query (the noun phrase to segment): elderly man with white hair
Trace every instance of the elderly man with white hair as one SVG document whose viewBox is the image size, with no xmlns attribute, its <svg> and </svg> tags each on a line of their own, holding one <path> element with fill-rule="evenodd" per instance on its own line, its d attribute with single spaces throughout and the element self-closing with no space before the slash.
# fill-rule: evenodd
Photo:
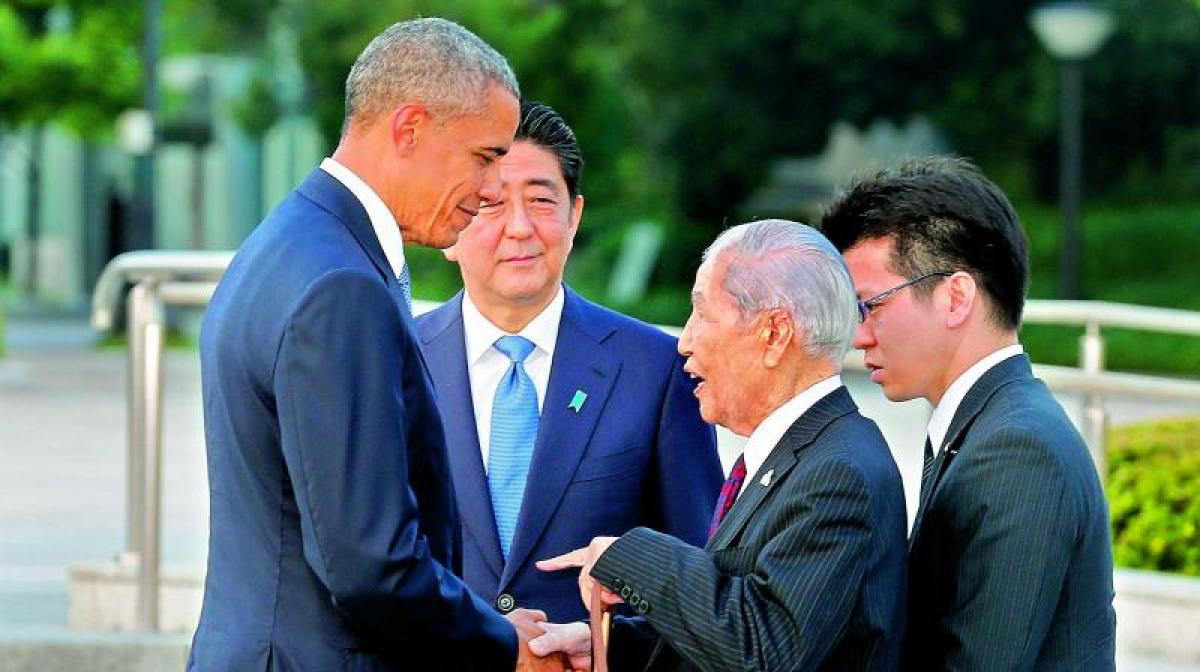
<svg viewBox="0 0 1200 672">
<path fill-rule="evenodd" d="M 539 564 L 546 571 L 581 566 L 580 587 L 586 603 L 594 590 L 603 590 L 606 603 L 626 602 L 640 617 L 616 620 L 608 658 L 610 669 L 697 670 L 894 670 L 898 665 L 904 613 L 906 522 L 901 479 L 884 440 L 874 423 L 860 415 L 840 377 L 840 367 L 859 320 L 855 292 L 847 267 L 832 244 L 813 228 L 789 221 L 765 220 L 729 228 L 707 249 L 692 292 L 693 310 L 678 344 L 688 372 L 700 381 L 696 391 L 704 419 L 749 438 L 724 487 L 713 515 L 708 543 L 702 550 L 650 529 L 636 528 L 618 538 L 596 537 L 589 546 Z M 534 653 L 566 652 L 576 666 L 584 666 L 591 651 L 588 627 L 578 624 L 545 626 L 549 633 L 529 643 Z"/>
</svg>

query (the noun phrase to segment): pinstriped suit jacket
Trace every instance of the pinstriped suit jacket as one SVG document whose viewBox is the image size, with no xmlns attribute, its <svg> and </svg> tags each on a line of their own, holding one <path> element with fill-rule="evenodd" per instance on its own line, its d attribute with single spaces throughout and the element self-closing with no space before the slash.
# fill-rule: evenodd
<svg viewBox="0 0 1200 672">
<path fill-rule="evenodd" d="M 903 668 L 915 670 L 1112 670 L 1114 666 L 1115 617 L 1112 605 L 1112 554 L 1106 501 L 1086 446 L 1044 384 L 1033 377 L 1028 357 L 1018 355 L 995 365 L 972 387 L 957 410 L 935 466 L 935 480 L 919 510 L 911 540 L 909 619 Z"/>
<path fill-rule="evenodd" d="M 747 484 L 720 528 L 704 550 L 643 527 L 621 536 L 595 564 L 591 576 L 620 594 L 642 617 L 619 620 L 614 629 L 610 659 L 613 670 L 641 668 L 648 639 L 657 645 L 647 668 L 666 670 L 893 670 L 898 665 L 903 626 L 906 536 L 905 510 L 900 477 L 884 440 L 874 423 L 862 417 L 844 387 L 819 401 L 794 423 L 757 473 L 775 475 L 766 487 L 759 476 Z"/>
</svg>

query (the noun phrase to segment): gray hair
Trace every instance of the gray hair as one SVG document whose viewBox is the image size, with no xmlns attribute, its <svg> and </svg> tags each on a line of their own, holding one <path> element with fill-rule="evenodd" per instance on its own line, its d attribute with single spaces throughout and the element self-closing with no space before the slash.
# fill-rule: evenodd
<svg viewBox="0 0 1200 672">
<path fill-rule="evenodd" d="M 502 86 L 519 100 L 520 94 L 516 78 L 505 58 L 480 38 L 460 25 L 442 18 L 422 18 L 395 23 L 373 39 L 360 54 L 351 69 L 346 82 L 344 134 L 352 121 L 372 121 L 401 101 L 420 103 L 427 107 L 432 115 L 443 115 L 448 118 L 482 111 L 489 84 Z"/>
<path fill-rule="evenodd" d="M 856 292 L 846 264 L 834 246 L 817 229 L 792 221 L 772 219 L 751 222 L 727 229 L 708 247 L 703 256 L 704 263 L 712 263 L 720 257 L 728 255 L 730 261 L 723 279 L 723 287 L 737 305 L 743 322 L 770 309 L 784 309 L 806 337 L 805 350 L 812 356 L 825 357 L 839 365 L 849 348 L 859 321 Z"/>
</svg>

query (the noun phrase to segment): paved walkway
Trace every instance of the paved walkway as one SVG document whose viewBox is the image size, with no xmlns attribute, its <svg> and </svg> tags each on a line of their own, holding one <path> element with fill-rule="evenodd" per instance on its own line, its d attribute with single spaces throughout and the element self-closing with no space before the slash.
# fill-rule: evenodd
<svg viewBox="0 0 1200 672">
<path fill-rule="evenodd" d="M 126 353 L 122 350 L 96 350 L 89 347 L 96 339 L 84 322 L 63 320 L 9 322 L 7 355 L 0 359 L 0 517 L 0 627 L 60 625 L 67 621 L 66 568 L 74 563 L 109 560 L 123 550 L 125 522 Z M 208 503 L 202 431 L 198 360 L 194 352 L 171 351 L 165 361 L 163 545 L 164 562 L 169 565 L 203 567 L 206 550 Z M 849 374 L 847 384 L 865 412 L 879 422 L 893 445 L 910 491 L 917 481 L 918 455 L 927 409 L 921 401 L 890 405 L 866 378 Z M 1187 412 L 1187 407 L 1120 401 L 1111 404 L 1114 423 Z M 1120 669 L 1141 672 L 1179 672 L 1199 669 L 1125 657 Z"/>
</svg>

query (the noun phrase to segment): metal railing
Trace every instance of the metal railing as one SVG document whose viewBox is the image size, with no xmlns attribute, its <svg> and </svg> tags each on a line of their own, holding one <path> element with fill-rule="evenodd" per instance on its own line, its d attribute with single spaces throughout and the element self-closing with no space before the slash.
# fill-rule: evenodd
<svg viewBox="0 0 1200 672">
<path fill-rule="evenodd" d="M 1105 441 L 1109 416 L 1104 406 L 1104 396 L 1127 396 L 1188 401 L 1200 405 L 1200 382 L 1152 376 L 1104 372 L 1105 348 L 1101 332 L 1103 328 L 1122 328 L 1153 332 L 1200 336 L 1200 313 L 1180 310 L 1096 301 L 1074 301 L 1033 300 L 1027 302 L 1023 316 L 1023 324 L 1051 324 L 1084 327 L 1080 342 L 1080 368 L 1039 365 L 1034 370 L 1054 391 L 1076 392 L 1083 395 L 1081 430 L 1100 473 L 1105 474 L 1107 459 Z"/>
<path fill-rule="evenodd" d="M 142 251 L 122 254 L 111 261 L 102 272 L 93 295 L 92 325 L 99 330 L 110 330 L 114 323 L 114 312 L 127 285 L 132 285 L 127 297 L 128 379 L 128 433 L 125 561 L 136 566 L 135 624 L 139 629 L 159 630 L 159 590 L 161 559 L 161 529 L 163 348 L 166 327 L 164 309 L 167 304 L 204 307 L 232 257 L 232 252 L 172 252 Z"/>
<path fill-rule="evenodd" d="M 163 355 L 165 324 L 164 306 L 175 305 L 202 308 L 209 302 L 218 280 L 232 258 L 233 252 L 144 251 L 124 254 L 111 261 L 101 275 L 93 297 L 92 325 L 99 330 L 112 329 L 114 312 L 126 287 L 132 285 L 128 293 L 127 320 L 129 354 L 128 463 L 126 558 L 137 562 L 136 623 L 140 629 L 158 630 L 159 586 L 161 554 L 160 512 L 161 508 Z M 1200 382 L 1103 371 L 1102 328 L 1115 327 L 1200 336 L 1200 313 L 1099 302 L 1033 300 L 1026 303 L 1025 323 L 1074 325 L 1086 328 L 1080 344 L 1081 368 L 1035 365 L 1035 373 L 1055 391 L 1084 394 L 1083 433 L 1102 474 L 1105 466 L 1104 441 L 1107 419 L 1103 401 L 1105 396 L 1130 396 L 1200 403 Z M 865 371 L 861 353 L 851 352 L 844 362 L 848 370 Z M 413 307 L 418 314 L 437 304 L 417 301 Z M 678 335 L 678 327 L 662 327 L 666 332 Z"/>
</svg>

